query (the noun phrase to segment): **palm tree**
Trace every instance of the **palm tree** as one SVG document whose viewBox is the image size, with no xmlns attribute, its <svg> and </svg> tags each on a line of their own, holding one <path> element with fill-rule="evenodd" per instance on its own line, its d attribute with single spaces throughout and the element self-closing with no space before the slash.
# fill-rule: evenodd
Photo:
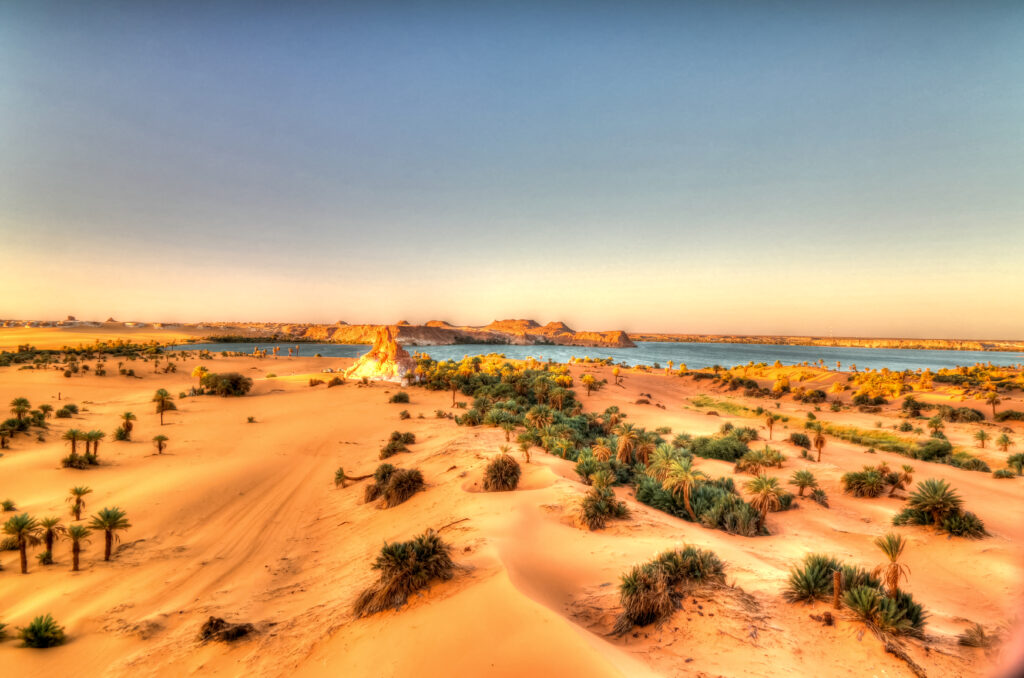
<svg viewBox="0 0 1024 678">
<path fill-rule="evenodd" d="M 138 418 L 131 412 L 125 412 L 121 415 L 121 419 L 123 423 L 123 428 L 129 440 L 133 429 L 133 422 Z"/>
<path fill-rule="evenodd" d="M 826 442 L 826 440 L 820 428 L 818 429 L 813 440 L 813 444 L 818 454 L 817 458 L 817 462 L 821 462 L 821 454 Z"/>
<path fill-rule="evenodd" d="M 609 442 L 606 438 L 597 438 L 591 448 L 593 455 L 598 461 L 606 462 L 612 457 L 612 451 Z"/>
<path fill-rule="evenodd" d="M 586 374 L 582 376 L 581 381 L 586 389 L 588 397 L 590 396 L 596 385 L 596 381 L 594 377 L 590 374 Z"/>
<path fill-rule="evenodd" d="M 169 392 L 162 388 L 156 391 L 151 401 L 156 403 L 156 411 L 160 416 L 160 426 L 164 425 L 164 413 L 167 411 L 172 411 L 177 409 Z"/>
<path fill-rule="evenodd" d="M 62 439 L 69 442 L 71 446 L 71 457 L 77 456 L 77 443 L 83 440 L 84 433 L 77 429 L 69 429 L 63 434 Z"/>
<path fill-rule="evenodd" d="M 162 435 L 158 435 L 153 438 L 153 442 L 156 447 L 158 451 L 158 454 L 162 454 L 168 440 L 169 440 L 167 436 Z"/>
<path fill-rule="evenodd" d="M 542 429 L 550 425 L 553 420 L 553 415 L 549 407 L 538 405 L 531 408 L 526 414 L 526 418 L 535 428 Z"/>
<path fill-rule="evenodd" d="M 43 404 L 39 406 L 39 410 L 44 414 L 44 418 L 50 418 L 54 409 L 52 405 L 48 404 Z"/>
<path fill-rule="evenodd" d="M 706 477 L 704 473 L 692 467 L 692 458 L 686 457 L 681 459 L 675 459 L 670 464 L 664 482 L 664 488 L 674 494 L 681 494 L 686 511 L 694 522 L 698 521 L 697 517 L 691 506 L 690 499 L 692 489 L 700 480 Z"/>
<path fill-rule="evenodd" d="M 647 464 L 651 453 L 657 448 L 659 437 L 652 432 L 642 431 L 639 436 L 635 449 L 637 460 L 645 465 Z"/>
<path fill-rule="evenodd" d="M 981 448 L 984 449 L 986 441 L 991 438 L 990 434 L 983 429 L 979 429 L 974 435 L 974 439 L 978 441 Z"/>
<path fill-rule="evenodd" d="M 639 439 L 639 433 L 632 424 L 626 423 L 621 423 L 616 427 L 615 432 L 618 437 L 617 456 L 619 460 L 628 465 L 633 463 L 633 451 Z"/>
<path fill-rule="evenodd" d="M 873 576 L 880 578 L 888 592 L 889 598 L 896 598 L 899 590 L 898 586 L 901 579 L 909 579 L 909 568 L 905 565 L 898 562 L 906 544 L 903 536 L 892 533 L 888 533 L 882 537 L 875 538 L 874 543 L 887 557 L 888 562 L 878 565 L 873 572 Z"/>
<path fill-rule="evenodd" d="M 505 438 L 506 442 L 510 442 L 510 438 L 511 434 L 515 431 L 516 427 L 515 423 L 511 421 L 505 421 L 500 424 L 500 428 L 502 428 L 505 434 Z"/>
<path fill-rule="evenodd" d="M 805 490 L 809 488 L 813 489 L 818 487 L 818 482 L 811 471 L 804 469 L 795 471 L 790 478 L 789 483 L 799 488 L 799 496 L 803 497 Z"/>
<path fill-rule="evenodd" d="M 93 529 L 104 531 L 105 539 L 105 550 L 104 560 L 109 562 L 111 554 L 112 546 L 115 539 L 119 540 L 118 532 L 130 528 L 131 524 L 127 519 L 124 511 L 116 506 L 112 508 L 105 508 L 93 516 L 89 527 Z"/>
<path fill-rule="evenodd" d="M 945 480 L 928 479 L 919 483 L 916 489 L 908 498 L 908 507 L 930 515 L 935 526 L 940 527 L 943 519 L 946 515 L 959 511 L 963 503 L 956 491 L 952 489 Z"/>
<path fill-rule="evenodd" d="M 72 545 L 72 571 L 79 571 L 79 558 L 82 545 L 89 542 L 88 537 L 92 533 L 85 525 L 71 525 L 66 531 L 65 538 L 71 541 Z"/>
<path fill-rule="evenodd" d="M 92 453 L 94 457 L 98 457 L 98 448 L 99 444 L 105 437 L 105 433 L 98 430 L 93 430 L 84 434 L 84 439 L 86 443 L 86 455 L 89 451 L 89 445 L 92 444 Z"/>
<path fill-rule="evenodd" d="M 942 418 L 938 415 L 937 415 L 928 420 L 928 426 L 932 431 L 933 436 L 944 428 L 944 424 Z"/>
<path fill-rule="evenodd" d="M 46 551 L 53 553 L 53 547 L 55 539 L 66 531 L 59 517 L 52 516 L 43 519 L 40 523 L 42 534 L 42 539 L 44 543 Z"/>
<path fill-rule="evenodd" d="M 21 574 L 27 574 L 27 546 L 36 545 L 40 542 L 39 536 L 41 527 L 37 519 L 30 517 L 27 512 L 10 518 L 4 525 L 4 533 L 15 539 L 20 555 Z"/>
<path fill-rule="evenodd" d="M 771 412 L 766 413 L 766 417 L 765 421 L 769 432 L 769 440 L 772 440 L 773 429 L 775 422 L 775 417 Z"/>
<path fill-rule="evenodd" d="M 984 400 L 991 406 L 993 418 L 995 418 L 996 412 L 996 405 L 1002 402 L 1000 398 L 996 392 L 992 391 L 985 395 Z"/>
<path fill-rule="evenodd" d="M 609 406 L 600 416 L 602 423 L 602 428 L 606 434 L 610 432 L 627 416 L 621 412 L 617 406 Z"/>
<path fill-rule="evenodd" d="M 672 462 L 684 458 L 680 451 L 668 444 L 663 443 L 657 446 L 651 457 L 647 470 L 647 474 L 661 482 L 664 482 Z"/>
<path fill-rule="evenodd" d="M 621 382 L 620 375 L 621 371 L 619 367 L 615 366 L 612 371 L 614 379 L 614 384 L 617 385 Z"/>
<path fill-rule="evenodd" d="M 995 443 L 1000 450 L 1004 452 L 1007 452 L 1009 448 L 1013 446 L 1014 444 L 1013 440 L 1005 433 L 1003 433 L 996 439 Z"/>
<path fill-rule="evenodd" d="M 81 519 L 81 512 L 85 507 L 84 497 L 92 492 L 91 488 L 84 486 L 76 486 L 71 489 L 66 501 L 72 503 L 71 514 L 76 521 Z"/>
<path fill-rule="evenodd" d="M 767 476 L 762 474 L 747 482 L 744 488 L 753 495 L 750 501 L 753 508 L 759 512 L 758 531 L 763 528 L 768 512 L 778 510 L 781 506 L 781 496 L 783 491 L 777 478 Z"/>
<path fill-rule="evenodd" d="M 15 415 L 19 423 L 23 422 L 24 417 L 31 409 L 30 401 L 26 398 L 22 397 L 18 397 L 13 399 L 10 403 L 11 406 L 10 413 Z"/>
</svg>

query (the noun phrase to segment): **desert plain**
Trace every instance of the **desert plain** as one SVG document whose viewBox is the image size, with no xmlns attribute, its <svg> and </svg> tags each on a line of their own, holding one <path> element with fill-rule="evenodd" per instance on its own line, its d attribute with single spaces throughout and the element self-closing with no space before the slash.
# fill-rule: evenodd
<svg viewBox="0 0 1024 678">
<path fill-rule="evenodd" d="M 534 446 L 528 462 L 511 440 L 523 476 L 513 492 L 483 492 L 484 468 L 508 443 L 501 427 L 456 425 L 452 392 L 372 381 L 309 385 L 353 364 L 351 359 L 196 355 L 174 357 L 175 372 L 163 372 L 152 361 L 132 360 L 135 376 L 10 367 L 0 367 L 0 401 L 26 397 L 33 406 L 77 404 L 79 413 L 12 439 L 0 458 L 0 497 L 16 504 L 14 513 L 62 517 L 70 525 L 68 488 L 88 485 L 86 515 L 113 505 L 125 510 L 131 523 L 105 563 L 102 534 L 94 533 L 82 552 L 80 572 L 71 572 L 68 543 L 58 540 L 51 565 L 39 564 L 30 548 L 28 574 L 19 574 L 18 551 L 0 551 L 0 619 L 10 633 L 0 646 L 3 675 L 148 676 L 669 676 L 912 676 L 998 676 L 1019 661 L 1024 557 L 1024 481 L 874 450 L 827 435 L 820 463 L 787 440 L 811 414 L 836 425 L 889 430 L 902 421 L 899 397 L 871 413 L 745 396 L 718 383 L 672 373 L 585 363 L 567 366 L 584 413 L 617 407 L 634 426 L 713 436 L 727 423 L 759 430 L 751 449 L 767 444 L 787 457 L 781 468 L 767 469 L 783 483 L 797 470 L 810 469 L 828 498 L 828 508 L 800 496 L 792 509 L 767 514 L 767 536 L 745 537 L 686 521 L 636 501 L 632 487 L 613 488 L 630 515 L 593 532 L 577 524 L 575 506 L 588 489 L 570 462 Z M 890 531 L 905 537 L 906 590 L 929 612 L 924 637 L 900 641 L 905 659 L 886 651 L 885 642 L 842 610 L 830 625 L 820 621 L 830 602 L 790 603 L 783 596 L 791 569 L 808 553 L 826 553 L 870 569 L 884 560 L 873 540 Z M 711 550 L 726 564 L 724 585 L 695 589 L 667 620 L 615 635 L 620 576 L 634 565 L 685 543 Z M 945 479 L 985 524 L 989 536 L 978 540 L 952 537 L 929 526 L 891 525 L 912 487 L 873 499 L 843 493 L 842 474 L 884 462 L 894 469 L 912 463 L 915 480 Z M 452 547 L 455 577 L 435 582 L 400 608 L 357 618 L 354 600 L 377 577 L 370 567 L 384 543 L 411 539 L 431 527 Z M 387 509 L 364 501 L 364 480 L 335 485 L 336 468 L 355 478 L 373 473 L 392 430 L 415 433 L 410 449 L 388 461 L 421 471 L 427 487 L 403 503 Z M 999 470 L 1024 442 L 1024 422 L 946 423 L 948 440 Z M 178 396 L 196 386 L 193 368 L 250 376 L 254 388 L 243 397 Z M 43 650 L 20 648 L 13 631 L 41 614 L 52 614 L 68 633 L 64 645 Z M 106 431 L 95 467 L 62 468 L 69 447 L 61 436 L 69 429 Z M 755 379 L 767 388 L 782 373 L 804 388 L 826 389 L 849 374 L 822 369 L 783 368 Z M 232 643 L 200 642 L 197 633 L 210 616 L 253 625 L 253 633 Z M 939 385 L 913 394 L 920 401 L 988 411 L 989 405 Z M 962 646 L 957 638 L 974 623 L 1005 633 L 1005 642 L 991 649 Z M 712 478 L 733 477 L 741 494 L 750 474 L 736 472 L 732 463 L 697 457 L 694 466 Z M 978 428 L 1007 429 L 1017 448 L 977 447 Z M 132 441 L 115 441 L 112 434 L 125 410 L 136 414 Z M 161 387 L 173 395 L 177 409 L 159 418 L 151 398 Z M 760 406 L 780 416 L 770 435 L 762 418 L 749 413 Z M 1005 394 L 999 408 L 1024 410 L 1024 393 Z M 586 373 L 607 384 L 588 395 L 580 383 Z M 159 434 L 168 438 L 161 454 L 151 440 Z M 409 403 L 388 402 L 400 390 L 409 395 Z M 35 344 L 45 348 L 46 332 L 39 329 Z"/>
</svg>

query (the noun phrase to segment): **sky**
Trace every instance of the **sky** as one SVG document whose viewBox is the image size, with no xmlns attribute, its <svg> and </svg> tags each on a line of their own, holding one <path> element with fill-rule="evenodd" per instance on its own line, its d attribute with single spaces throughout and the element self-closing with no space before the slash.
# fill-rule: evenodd
<svg viewBox="0 0 1024 678">
<path fill-rule="evenodd" d="M 423 322 L 436 318 L 467 325 L 514 317 L 565 321 L 577 329 L 712 333 L 991 338 L 1024 338 L 1024 2 L 636 2 L 410 3 L 48 2 L 0 2 L 0 318 L 62 318 L 167 321 Z"/>
</svg>

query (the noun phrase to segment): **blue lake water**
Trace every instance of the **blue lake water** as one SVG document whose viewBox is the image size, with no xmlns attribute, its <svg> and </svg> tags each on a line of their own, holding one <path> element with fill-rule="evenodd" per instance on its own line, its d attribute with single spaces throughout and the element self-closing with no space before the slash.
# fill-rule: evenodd
<svg viewBox="0 0 1024 678">
<path fill-rule="evenodd" d="M 416 351 L 428 354 L 436 360 L 459 359 L 465 356 L 499 353 L 513 359 L 533 358 L 565 362 L 571 357 L 612 358 L 614 362 L 632 365 L 653 365 L 658 362 L 664 368 L 671 359 L 677 367 L 684 363 L 690 368 L 704 368 L 716 365 L 727 367 L 755 362 L 773 363 L 777 360 L 786 365 L 824 360 L 827 367 L 834 368 L 837 360 L 845 371 L 853 363 L 859 368 L 888 368 L 894 370 L 938 369 L 989 362 L 1006 366 L 1024 363 L 1024 353 L 939 350 L 892 349 L 745 344 L 707 343 L 639 342 L 636 348 L 602 348 L 538 345 L 524 346 L 510 345 L 461 344 L 438 346 L 406 347 L 411 352 Z M 325 357 L 358 357 L 370 348 L 366 345 L 328 344 L 299 344 L 301 356 L 311 356 L 318 353 Z M 279 345 L 285 357 L 290 344 L 210 343 L 175 346 L 172 350 L 200 350 L 251 353 L 257 345 L 267 350 Z"/>
</svg>

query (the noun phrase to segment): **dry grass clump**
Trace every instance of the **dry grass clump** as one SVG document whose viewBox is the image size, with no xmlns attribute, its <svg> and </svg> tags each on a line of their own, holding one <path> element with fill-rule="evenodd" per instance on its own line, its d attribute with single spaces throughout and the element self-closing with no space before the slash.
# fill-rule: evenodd
<svg viewBox="0 0 1024 678">
<path fill-rule="evenodd" d="M 665 551 L 650 562 L 635 566 L 622 577 L 620 585 L 620 600 L 623 610 L 616 622 L 614 632 L 621 635 L 630 631 L 633 627 L 663 622 L 679 607 L 688 587 L 714 583 L 724 583 L 725 564 L 711 551 L 688 545 L 682 548 Z"/>
<path fill-rule="evenodd" d="M 354 604 L 354 613 L 359 617 L 390 609 L 397 609 L 406 603 L 410 595 L 427 588 L 433 580 L 450 580 L 454 575 L 455 565 L 450 555 L 451 547 L 432 530 L 428 530 L 410 541 L 385 544 L 372 567 L 380 572 L 378 580 L 359 595 Z"/>
<path fill-rule="evenodd" d="M 390 464 L 381 464 L 373 474 L 374 482 L 366 487 L 364 496 L 367 503 L 383 498 L 383 507 L 388 508 L 396 506 L 412 497 L 415 493 L 424 489 L 425 485 L 422 473 L 417 469 L 403 469 L 397 468 Z"/>
</svg>

